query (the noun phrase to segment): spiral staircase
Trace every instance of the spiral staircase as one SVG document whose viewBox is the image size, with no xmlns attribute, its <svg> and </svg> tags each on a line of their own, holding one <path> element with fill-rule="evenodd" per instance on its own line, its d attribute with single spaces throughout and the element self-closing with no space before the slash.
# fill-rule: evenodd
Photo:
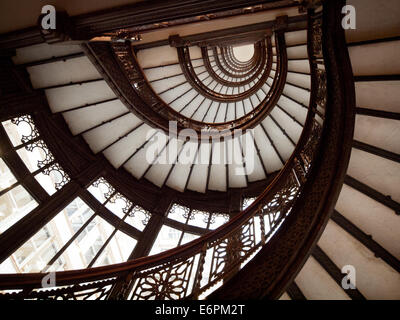
<svg viewBox="0 0 400 320">
<path fill-rule="evenodd" d="M 186 0 L 178 15 L 173 1 L 168 5 L 156 4 L 158 15 L 151 17 L 149 5 L 141 3 L 119 8 L 69 17 L 62 13 L 56 13 L 63 26 L 52 33 L 35 27 L 0 35 L 1 62 L 0 89 L 0 130 L 2 173 L 13 178 L 0 188 L 0 200 L 17 188 L 23 188 L 31 199 L 32 208 L 23 212 L 5 212 L 0 218 L 0 299 L 312 299 L 400 299 L 400 251 L 398 237 L 400 206 L 400 159 L 398 99 L 400 42 L 396 17 L 400 7 L 394 0 L 382 6 L 371 1 L 346 1 L 356 8 L 358 28 L 344 32 L 342 25 L 344 1 L 222 1 L 218 4 L 208 0 L 195 8 Z M 47 263 L 22 266 L 23 259 L 35 261 L 40 248 L 36 245 L 49 231 L 50 225 L 60 223 L 61 210 L 71 210 L 71 230 L 43 260 Z M 65 264 L 80 247 L 79 241 L 99 225 L 105 237 L 81 264 Z M 180 234 L 174 244 L 162 245 L 162 230 L 174 230 Z M 355 273 L 353 288 L 344 288 L 345 268 L 350 266 Z M 75 221 L 71 203 L 86 210 L 80 222 Z M 53 271 L 55 284 L 44 288 L 42 280 Z M 34 161 L 27 161 L 27 153 L 35 153 Z M 373 27 L 369 22 L 371 12 L 375 13 Z M 126 249 L 117 259 L 114 251 Z M 35 257 L 28 245 L 35 244 Z"/>
</svg>

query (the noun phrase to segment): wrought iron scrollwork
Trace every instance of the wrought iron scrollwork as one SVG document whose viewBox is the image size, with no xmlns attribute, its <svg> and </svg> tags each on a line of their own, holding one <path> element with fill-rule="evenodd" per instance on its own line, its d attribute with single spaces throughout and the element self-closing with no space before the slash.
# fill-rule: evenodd
<svg viewBox="0 0 400 320">
<path fill-rule="evenodd" d="M 61 189 L 64 186 L 70 181 L 70 177 L 68 175 L 61 167 L 58 163 L 54 163 L 48 167 L 43 170 L 43 174 L 54 177 L 54 181 L 55 189 L 57 190 Z"/>
<path fill-rule="evenodd" d="M 210 221 L 210 225 L 214 224 L 216 222 L 216 218 L 218 217 L 222 217 L 225 221 L 226 223 L 229 219 L 229 215 L 228 214 L 220 213 L 212 213 L 211 216 Z"/>
<path fill-rule="evenodd" d="M 39 137 L 39 132 L 35 125 L 33 120 L 31 116 L 29 115 L 24 115 L 19 117 L 11 119 L 12 123 L 18 126 L 22 123 L 24 123 L 28 125 L 30 129 L 30 133 L 28 134 L 22 135 L 21 140 L 22 143 L 26 143 Z"/>
<path fill-rule="evenodd" d="M 193 220 L 196 215 L 202 215 L 203 217 L 203 222 L 206 224 L 208 224 L 210 220 L 210 215 L 212 214 L 206 211 L 202 211 L 195 209 L 193 209 L 191 213 L 191 217 L 194 217 L 192 218 Z"/>
<path fill-rule="evenodd" d="M 54 157 L 47 145 L 42 139 L 31 115 L 27 114 L 10 120 L 15 125 L 20 127 L 21 136 L 20 140 L 25 150 L 31 153 L 36 152 L 36 153 L 33 157 L 30 153 L 27 158 L 28 161 L 25 161 L 26 157 L 21 158 L 28 167 L 35 163 L 30 169 L 35 175 L 39 173 L 50 176 L 56 190 L 60 189 L 70 181 L 70 177 L 56 161 Z M 15 147 L 21 150 L 21 146 Z"/>
<path fill-rule="evenodd" d="M 40 151 L 43 155 L 43 159 L 37 161 L 37 166 L 38 168 L 42 168 L 50 164 L 54 161 L 54 157 L 50 151 L 49 150 L 46 144 L 43 140 L 38 140 L 40 141 L 33 142 L 33 143 L 26 146 L 25 147 L 26 151 L 33 152 L 36 148 L 40 150 Z"/>
<path fill-rule="evenodd" d="M 115 188 L 103 177 L 101 177 L 91 184 L 93 185 L 92 186 L 99 189 L 102 193 L 105 199 L 109 199 L 115 192 Z M 99 186 L 101 185 L 106 188 L 102 190 L 100 189 L 103 189 Z"/>
<path fill-rule="evenodd" d="M 191 212 L 190 208 L 189 208 L 185 206 L 179 205 L 181 204 L 174 203 L 171 208 L 170 211 L 170 213 L 179 214 L 180 210 L 182 213 L 183 218 L 187 220 L 189 217 L 190 219 L 190 212 Z"/>
<path fill-rule="evenodd" d="M 124 207 L 122 208 L 122 212 L 126 214 L 128 214 L 129 213 L 132 206 L 132 202 L 129 200 L 124 196 L 121 193 L 117 192 L 109 199 L 109 202 L 114 203 L 118 200 L 122 200 L 124 203 Z"/>
<path fill-rule="evenodd" d="M 136 204 L 129 214 L 132 218 L 133 217 L 138 213 L 142 213 L 140 214 L 144 215 L 144 219 L 141 221 L 144 226 L 146 226 L 151 216 L 151 213 L 143 208 L 137 205 Z"/>
</svg>

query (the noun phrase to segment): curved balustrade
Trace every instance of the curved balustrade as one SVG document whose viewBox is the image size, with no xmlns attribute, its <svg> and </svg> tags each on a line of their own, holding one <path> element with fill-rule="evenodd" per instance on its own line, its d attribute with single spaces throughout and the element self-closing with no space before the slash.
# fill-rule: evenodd
<svg viewBox="0 0 400 320">
<path fill-rule="evenodd" d="M 255 60 L 250 60 L 250 62 L 246 64 L 241 65 L 232 60 L 230 56 L 227 51 L 227 47 L 226 46 L 220 48 L 220 55 L 217 55 L 218 59 L 220 56 L 224 65 L 230 69 L 231 69 L 231 72 L 236 73 L 247 73 L 249 74 L 254 69 L 256 62 Z M 261 44 L 263 44 L 262 40 L 261 42 L 260 40 Z M 267 37 L 267 41 L 268 39 L 270 37 Z"/>
<path fill-rule="evenodd" d="M 268 246 L 264 246 L 256 256 L 241 270 L 209 297 L 213 299 L 240 299 L 270 298 L 275 299 L 280 296 L 304 263 L 329 219 L 341 189 L 350 156 L 352 139 L 354 127 L 354 114 L 355 98 L 351 67 L 341 22 L 341 11 L 344 1 L 324 2 L 324 10 L 308 10 L 308 47 L 312 79 L 312 85 L 310 107 L 318 122 L 324 117 L 324 127 L 320 137 L 320 144 L 311 163 L 304 161 L 311 166 L 307 180 L 302 186 L 302 191 L 291 209 L 291 213 L 282 226 L 271 240 Z M 311 144 L 306 144 L 304 151 L 309 150 Z M 314 128 L 308 127 L 311 132 Z"/>
<path fill-rule="evenodd" d="M 313 129 L 302 139 L 306 144 L 299 145 L 295 152 L 284 168 L 262 195 L 239 215 L 218 229 L 200 238 L 180 247 L 155 255 L 116 265 L 83 270 L 56 272 L 57 285 L 62 287 L 48 291 L 44 289 L 22 290 L 26 288 L 40 288 L 42 280 L 45 274 L 34 274 L 0 275 L 0 290 L 21 289 L 18 293 L 7 293 L 1 297 L 10 298 L 94 298 L 101 299 L 110 295 L 112 286 L 116 284 L 118 276 L 124 276 L 122 290 L 118 293 L 119 297 L 134 299 L 181 299 L 186 297 L 195 298 L 222 281 L 227 279 L 247 260 L 268 242 L 288 214 L 297 198 L 309 170 L 321 131 L 321 126 L 314 117 L 314 112 L 310 109 L 306 127 Z M 271 226 L 268 231 L 265 227 L 266 219 Z"/>
<path fill-rule="evenodd" d="M 182 114 L 182 107 L 179 112 L 163 101 L 160 96 L 165 91 L 156 93 L 145 76 L 129 44 L 121 43 L 108 44 L 100 43 L 89 43 L 87 53 L 101 73 L 123 102 L 138 116 L 153 125 L 167 132 L 170 130 L 169 125 L 170 121 L 177 121 L 177 133 L 186 128 L 193 129 L 196 133 L 196 138 L 202 139 L 202 132 L 212 137 L 231 136 L 234 129 L 245 129 L 254 127 L 271 111 L 282 92 L 285 82 L 287 70 L 287 60 L 284 36 L 282 32 L 277 32 L 276 56 L 278 66 L 274 76 L 274 83 L 268 91 L 263 88 L 270 75 L 272 63 L 272 50 L 269 39 L 267 40 L 268 52 L 259 59 L 264 72 L 260 74 L 255 72 L 256 78 L 246 85 L 250 88 L 244 91 L 243 86 L 238 86 L 242 91 L 228 95 L 220 93 L 222 89 L 228 90 L 233 87 L 223 86 L 214 80 L 215 86 L 211 88 L 200 80 L 190 59 L 188 47 L 181 47 L 177 48 L 184 74 L 188 80 L 201 95 L 214 101 L 230 103 L 245 99 L 251 97 L 260 102 L 255 106 L 252 99 L 248 99 L 251 104 L 251 111 L 243 113 L 237 111 L 237 105 L 233 105 L 235 111 L 233 120 L 228 120 L 226 115 L 221 122 L 203 122 L 191 118 L 196 114 L 196 110 L 190 118 Z M 172 90 L 186 82 L 182 82 L 167 89 Z M 213 92 L 218 85 L 220 86 L 217 93 Z"/>
<path fill-rule="evenodd" d="M 324 13 L 309 11 L 309 29 L 308 46 L 312 78 L 311 98 L 306 122 L 300 139 L 292 155 L 276 178 L 250 206 L 219 228 L 185 245 L 153 256 L 145 257 L 119 264 L 104 267 L 55 273 L 57 288 L 43 290 L 41 282 L 45 274 L 38 273 L 34 274 L 0 275 L 0 290 L 4 290 L 0 297 L 4 298 L 51 299 L 61 298 L 66 299 L 112 298 L 129 299 L 177 299 L 206 297 L 218 286 L 225 284 L 211 294 L 211 298 L 246 298 L 267 296 L 276 297 L 295 274 L 321 230 L 335 203 L 349 158 L 349 147 L 347 141 L 351 141 L 354 122 L 354 88 L 348 79 L 349 63 L 343 35 L 340 31 L 340 1 L 324 3 Z M 333 38 L 332 31 L 337 31 L 338 39 Z"/>
<path fill-rule="evenodd" d="M 270 38 L 266 40 L 267 44 L 262 43 L 261 47 L 262 47 L 261 55 L 259 59 L 260 63 L 259 68 L 255 70 L 251 70 L 246 74 L 240 75 L 239 79 L 244 78 L 252 74 L 253 74 L 249 81 L 235 86 L 242 87 L 246 84 L 251 83 L 248 89 L 236 94 L 228 94 L 214 91 L 204 84 L 197 76 L 190 59 L 189 47 L 179 47 L 177 48 L 179 60 L 182 70 L 188 82 L 199 92 L 204 96 L 215 101 L 226 102 L 231 102 L 240 101 L 256 93 L 264 85 L 266 80 L 270 73 L 272 64 L 272 46 Z M 267 53 L 264 46 L 267 46 L 268 53 Z M 279 44 L 284 46 L 284 42 Z"/>
<path fill-rule="evenodd" d="M 212 78 L 219 83 L 229 87 L 241 87 L 246 85 L 250 83 L 257 78 L 258 74 L 261 70 L 263 66 L 264 60 L 260 59 L 257 59 L 258 62 L 256 66 L 257 68 L 250 70 L 252 71 L 247 72 L 248 68 L 246 68 L 246 73 L 237 73 L 233 74 L 225 72 L 221 65 L 220 67 L 218 64 L 218 53 L 214 49 L 210 49 L 207 47 L 201 47 L 203 61 L 206 69 Z M 267 44 L 268 51 L 267 55 L 268 59 L 272 59 L 272 49 L 270 44 Z M 209 51 L 215 52 L 210 57 Z M 215 60 L 210 61 L 212 56 Z M 215 62 L 215 65 L 212 65 L 212 62 Z M 218 75 L 217 71 L 221 71 Z M 268 40 L 270 43 L 270 38 Z M 262 47 L 265 49 L 265 46 Z M 266 64 L 269 65 L 269 62 Z M 227 79 L 224 78 L 227 77 Z"/>
<path fill-rule="evenodd" d="M 255 54 L 252 59 L 253 61 L 248 65 L 244 66 L 239 69 L 234 69 L 231 64 L 227 62 L 226 58 L 221 58 L 226 56 L 226 50 L 223 48 L 219 48 L 219 50 L 215 47 L 211 49 L 212 55 L 215 59 L 216 65 L 221 72 L 227 76 L 234 78 L 243 78 L 247 77 L 253 73 L 257 68 L 260 62 L 259 58 L 263 53 L 265 49 L 265 45 L 259 44 L 256 48 Z M 271 40 L 268 36 L 267 41 L 267 48 L 269 49 L 271 44 Z M 272 55 L 272 50 L 270 54 L 268 51 L 268 57 Z M 208 52 L 207 50 L 206 55 L 209 56 Z"/>
</svg>

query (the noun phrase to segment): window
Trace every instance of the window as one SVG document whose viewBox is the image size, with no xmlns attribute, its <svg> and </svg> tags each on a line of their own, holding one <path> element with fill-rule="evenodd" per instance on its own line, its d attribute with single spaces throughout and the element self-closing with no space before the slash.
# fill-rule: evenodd
<svg viewBox="0 0 400 320">
<path fill-rule="evenodd" d="M 168 218 L 186 224 L 210 230 L 212 230 L 217 228 L 229 220 L 229 215 L 220 213 L 212 213 L 189 208 L 175 203 L 171 208 L 168 214 Z"/>
<path fill-rule="evenodd" d="M 217 228 L 228 221 L 229 217 L 227 214 L 211 213 L 204 211 L 195 210 L 175 203 L 171 208 L 167 216 L 169 219 L 177 221 L 189 226 L 195 226 L 193 227 L 203 228 L 205 232 L 208 230 L 212 230 Z M 170 226 L 163 225 L 154 243 L 150 254 L 156 254 L 173 248 L 180 245 L 183 245 L 200 237 L 200 235 L 191 233 L 186 231 L 184 232 Z"/>
<path fill-rule="evenodd" d="M 79 197 L 73 201 L 41 229 L 30 239 L 17 250 L 11 257 L 15 262 L 18 268 L 19 272 L 39 272 L 44 270 L 58 252 L 71 238 L 78 230 L 80 225 L 82 225 L 93 216 L 93 212 Z M 61 260 L 57 259 L 52 263 L 58 268 L 62 265 Z M 69 267 L 67 262 L 64 268 L 68 269 Z"/>
<path fill-rule="evenodd" d="M 178 246 L 182 231 L 163 225 L 157 237 L 150 253 L 150 255 L 156 254 L 176 247 L 177 246 Z"/>
<path fill-rule="evenodd" d="M 40 139 L 40 135 L 30 115 L 26 115 L 2 122 L 2 124 L 13 146 L 14 150 L 19 156 L 29 171 L 46 191 L 51 195 L 64 186 L 70 179 L 69 177 L 55 160 L 44 141 Z"/>
<path fill-rule="evenodd" d="M 99 258 L 93 266 L 101 266 L 109 264 L 119 263 L 127 261 L 133 250 L 137 242 L 136 240 L 132 238 L 120 231 L 117 231 L 108 244 Z"/>
<path fill-rule="evenodd" d="M 0 157 L 0 192 L 5 190 L 11 187 L 17 183 L 17 181 L 11 171 L 2 159 Z"/>
<path fill-rule="evenodd" d="M 122 194 L 116 191 L 105 178 L 101 177 L 95 181 L 88 189 L 89 192 L 110 211 L 124 221 L 137 229 L 141 231 L 145 228 L 151 216 L 150 212 L 137 205 L 135 205 L 130 201 Z"/>
<path fill-rule="evenodd" d="M 0 265 L 0 272 L 41 272 L 67 270 L 97 266 L 112 263 L 118 263 L 128 260 L 137 242 L 126 230 L 120 232 L 118 223 L 108 222 L 78 197 L 66 206 Z M 0 234 L 17 223 L 39 205 L 34 194 L 30 194 L 31 186 L 17 179 L 21 174 L 13 171 L 8 154 L 15 155 L 21 160 L 20 164 L 25 166 L 23 173 L 32 175 L 47 193 L 51 196 L 70 181 L 68 174 L 64 172 L 44 141 L 33 120 L 33 115 L 25 115 L 1 122 L 3 133 L 7 135 L 9 142 L 0 147 L 6 151 L 0 161 Z M 103 178 L 99 178 L 87 189 L 110 213 L 115 215 L 124 222 L 141 231 L 145 228 L 151 216 L 150 212 L 128 200 L 124 195 L 118 192 Z"/>
<path fill-rule="evenodd" d="M 38 204 L 28 192 L 20 184 L 10 190 L 0 195 L 0 233 L 2 233 L 12 226 L 34 209 Z M 1 176 L 0 180 L 2 180 Z"/>
</svg>

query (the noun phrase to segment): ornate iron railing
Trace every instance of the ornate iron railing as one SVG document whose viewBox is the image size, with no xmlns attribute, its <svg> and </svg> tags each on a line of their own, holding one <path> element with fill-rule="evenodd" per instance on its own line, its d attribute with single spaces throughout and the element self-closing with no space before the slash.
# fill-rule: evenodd
<svg viewBox="0 0 400 320">
<path fill-rule="evenodd" d="M 331 65 L 326 66 L 321 42 L 325 38 L 322 34 L 323 26 L 322 12 L 316 13 L 309 11 L 308 43 L 312 80 L 311 98 L 306 122 L 300 139 L 292 155 L 284 167 L 274 180 L 258 198 L 247 208 L 218 229 L 182 246 L 153 256 L 145 257 L 119 264 L 89 269 L 59 272 L 54 274 L 56 286 L 52 288 L 42 288 L 42 281 L 46 273 L 0 275 L 0 298 L 13 299 L 179 299 L 192 299 L 205 297 L 218 286 L 222 286 L 214 297 L 221 297 L 221 289 L 232 285 L 232 280 L 243 270 L 248 269 L 246 263 L 262 256 L 272 241 L 275 247 L 278 240 L 275 233 L 281 232 L 286 221 L 298 219 L 297 212 L 304 209 L 304 198 L 312 197 L 309 201 L 315 201 L 314 206 L 318 206 L 320 198 L 308 193 L 310 184 L 315 183 L 316 171 L 315 166 L 321 164 L 321 149 L 325 150 L 321 142 L 329 136 L 329 130 L 337 130 L 337 126 L 328 121 L 338 121 L 334 118 L 325 120 L 325 114 L 330 102 L 327 88 L 329 79 L 325 67 L 334 75 Z M 339 172 L 347 165 L 346 153 Z M 292 241 L 299 240 L 296 234 L 286 235 L 292 237 Z M 336 197 L 338 181 L 334 183 L 337 187 L 334 191 Z M 327 142 L 336 141 L 333 137 Z M 240 285 L 237 280 L 233 286 Z M 329 164 L 332 169 L 333 160 Z M 328 175 L 335 174 L 332 170 Z M 336 101 L 329 106 L 335 106 Z M 315 213 L 309 212 L 310 217 Z M 270 227 L 266 228 L 267 221 Z M 330 60 L 333 55 L 329 53 Z M 352 120 L 349 116 L 350 125 Z"/>
<path fill-rule="evenodd" d="M 254 72 L 253 76 L 249 82 L 256 79 L 256 83 L 247 90 L 236 94 L 226 94 L 218 93 L 206 86 L 197 76 L 192 64 L 190 57 L 189 47 L 186 46 L 177 48 L 178 55 L 180 64 L 187 81 L 198 91 L 202 93 L 202 95 L 207 97 L 215 101 L 230 102 L 240 101 L 258 91 L 265 82 L 270 74 L 272 63 L 272 48 L 271 39 L 267 38 L 265 42 L 262 42 L 262 53 L 259 60 L 260 62 L 258 70 L 252 70 L 249 72 Z M 217 58 L 218 54 L 214 51 L 215 60 Z M 260 73 L 262 77 L 259 77 Z M 204 53 L 203 49 L 202 53 Z"/>
<path fill-rule="evenodd" d="M 277 66 L 271 88 L 266 95 L 254 109 L 239 118 L 225 122 L 225 120 L 217 123 L 199 121 L 184 115 L 173 108 L 160 97 L 161 93 L 156 93 L 145 75 L 129 43 L 120 42 L 112 43 L 92 42 L 83 47 L 89 57 L 107 82 L 124 104 L 141 119 L 166 132 L 172 129 L 169 126 L 170 121 L 177 121 L 177 132 L 186 128 L 194 129 L 195 138 L 208 140 L 208 136 L 217 137 L 231 136 L 234 129 L 243 129 L 253 128 L 260 123 L 275 105 L 281 94 L 285 83 L 287 70 L 287 57 L 285 41 L 282 29 L 276 35 L 276 52 Z M 272 46 L 270 36 L 263 40 L 267 43 L 262 46 L 264 50 L 256 56 L 261 67 L 255 72 L 255 84 L 243 92 L 235 94 L 223 94 L 215 92 L 203 84 L 196 75 L 189 54 L 189 48 L 185 46 L 176 47 L 182 71 L 191 86 L 203 96 L 213 101 L 226 102 L 233 102 L 242 101 L 257 93 L 263 86 L 270 75 L 273 62 Z M 174 86 L 166 90 L 173 90 Z M 249 72 L 255 71 L 251 68 Z M 191 135 L 190 131 L 186 133 Z"/>
</svg>

